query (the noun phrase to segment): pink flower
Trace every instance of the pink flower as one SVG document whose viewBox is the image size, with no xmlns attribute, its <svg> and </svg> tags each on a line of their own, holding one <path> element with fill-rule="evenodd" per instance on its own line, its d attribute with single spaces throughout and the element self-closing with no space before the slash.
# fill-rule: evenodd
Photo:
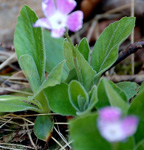
<svg viewBox="0 0 144 150">
<path fill-rule="evenodd" d="M 76 7 L 76 3 L 75 0 L 55 0 L 56 3 L 55 4 L 53 0 L 43 0 L 42 5 L 42 9 L 46 17 L 47 18 L 42 18 L 37 20 L 33 26 L 36 27 L 41 27 L 46 28 L 52 31 L 51 36 L 52 34 L 52 37 L 58 38 L 64 35 L 65 30 L 66 27 L 71 31 L 75 32 L 82 28 L 83 18 L 83 12 L 81 11 L 76 11 L 70 14 L 69 13 Z"/>
<path fill-rule="evenodd" d="M 124 118 L 121 117 L 121 110 L 119 108 L 115 107 L 106 107 L 102 109 L 99 112 L 98 124 L 97 124 L 101 135 L 108 141 L 111 142 L 116 142 L 125 140 L 128 137 L 133 135 L 136 131 L 138 123 L 138 118 L 134 116 L 128 116 Z"/>
</svg>

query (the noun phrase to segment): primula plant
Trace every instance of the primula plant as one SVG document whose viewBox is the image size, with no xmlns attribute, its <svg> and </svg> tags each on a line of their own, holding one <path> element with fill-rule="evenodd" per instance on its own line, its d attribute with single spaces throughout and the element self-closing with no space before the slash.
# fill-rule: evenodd
<svg viewBox="0 0 144 150">
<path fill-rule="evenodd" d="M 76 2 L 73 0 L 43 0 L 42 5 L 42 9 L 46 18 L 37 19 L 38 18 L 33 10 L 25 5 L 21 10 L 15 32 L 14 39 L 14 45 L 20 66 L 29 82 L 33 94 L 28 96 L 14 96 L 8 95 L 0 96 L 0 112 L 12 112 L 30 110 L 39 113 L 48 113 L 53 112 L 63 116 L 73 116 L 69 123 L 69 134 L 72 141 L 72 149 L 77 150 L 100 150 L 104 149 L 109 150 L 140 150 L 144 143 L 144 97 L 144 86 L 139 87 L 135 82 L 121 82 L 116 84 L 102 76 L 105 71 L 106 71 L 114 64 L 118 57 L 118 50 L 120 45 L 131 33 L 135 25 L 135 18 L 131 17 L 125 17 L 120 20 L 113 23 L 106 28 L 95 44 L 90 55 L 90 48 L 86 38 L 84 38 L 74 46 L 68 34 L 68 30 L 75 32 L 82 28 L 83 14 L 81 11 L 76 11 L 72 12 L 76 6 Z M 41 115 L 36 118 L 34 128 L 34 132 L 37 137 L 43 141 L 47 141 L 52 133 L 54 125 L 53 116 Z M 62 38 L 63 34 L 66 38 Z"/>
</svg>

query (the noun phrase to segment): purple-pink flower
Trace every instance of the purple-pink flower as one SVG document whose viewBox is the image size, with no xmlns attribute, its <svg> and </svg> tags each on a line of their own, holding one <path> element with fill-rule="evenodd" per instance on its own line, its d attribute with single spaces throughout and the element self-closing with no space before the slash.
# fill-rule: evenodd
<svg viewBox="0 0 144 150">
<path fill-rule="evenodd" d="M 52 31 L 51 32 L 52 37 L 58 38 L 64 35 L 64 32 L 66 31 L 66 27 L 67 28 L 71 31 L 75 32 L 82 28 L 83 20 L 83 12 L 81 11 L 76 11 L 70 14 L 71 11 L 75 8 L 77 4 L 75 1 L 76 0 L 55 0 L 55 3 L 54 0 L 43 0 L 42 5 L 42 9 L 46 18 L 42 18 L 37 20 L 33 26 L 36 27 L 41 27 L 46 28 Z"/>
<path fill-rule="evenodd" d="M 133 135 L 136 131 L 138 124 L 138 118 L 135 116 L 128 116 L 124 118 L 122 118 L 121 110 L 119 108 L 115 107 L 104 107 L 106 108 L 102 108 L 99 112 L 99 117 L 97 121 L 97 125 L 101 135 L 108 141 L 111 142 L 116 142 L 125 140 L 128 137 Z"/>
</svg>

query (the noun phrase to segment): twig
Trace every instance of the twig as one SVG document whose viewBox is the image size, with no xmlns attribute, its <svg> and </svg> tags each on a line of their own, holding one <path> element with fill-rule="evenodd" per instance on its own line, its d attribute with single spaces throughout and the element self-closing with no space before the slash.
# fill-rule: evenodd
<svg viewBox="0 0 144 150">
<path fill-rule="evenodd" d="M 132 74 L 134 75 L 135 68 L 134 67 L 134 54 L 132 54 L 131 57 L 131 64 Z M 133 4 L 135 4 L 135 0 L 131 0 L 131 17 L 134 17 L 134 9 L 135 5 Z M 131 34 L 131 44 L 135 43 L 134 42 L 134 28 Z"/>
<path fill-rule="evenodd" d="M 115 75 L 111 76 L 106 76 L 106 78 L 112 81 L 117 83 L 118 82 L 126 81 L 130 81 L 138 83 L 142 83 L 144 80 L 144 75 Z"/>
<path fill-rule="evenodd" d="M 25 122 L 25 128 L 26 126 L 28 136 L 30 141 L 32 145 L 35 149 L 36 150 L 37 150 L 37 148 L 34 142 L 33 141 L 32 137 L 31 136 L 31 131 L 30 133 L 29 128 L 26 122 L 27 121 L 23 121 Z"/>
<path fill-rule="evenodd" d="M 111 68 L 115 66 L 123 60 L 132 54 L 138 51 L 139 50 L 144 48 L 144 41 L 139 41 L 141 42 L 137 42 L 128 46 L 126 50 L 122 51 L 119 55 L 118 59 L 116 61 L 107 71 L 111 69 Z"/>
</svg>

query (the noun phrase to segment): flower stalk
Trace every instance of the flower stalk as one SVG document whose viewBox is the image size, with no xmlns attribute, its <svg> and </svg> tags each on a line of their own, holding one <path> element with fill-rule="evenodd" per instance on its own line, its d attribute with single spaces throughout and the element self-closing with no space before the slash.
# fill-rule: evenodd
<svg viewBox="0 0 144 150">
<path fill-rule="evenodd" d="M 74 46 L 70 38 L 68 33 L 68 29 L 66 29 L 65 35 L 68 41 L 71 45 L 73 54 L 73 59 L 76 71 L 78 78 L 78 82 L 79 80 L 82 84 L 82 79 L 80 71 L 78 67 L 76 58 L 77 56 L 76 55 L 77 47 L 74 47 Z"/>
<path fill-rule="evenodd" d="M 112 146 L 112 150 L 117 150 L 118 148 L 118 143 L 116 142 L 117 143 L 113 143 Z"/>
</svg>

